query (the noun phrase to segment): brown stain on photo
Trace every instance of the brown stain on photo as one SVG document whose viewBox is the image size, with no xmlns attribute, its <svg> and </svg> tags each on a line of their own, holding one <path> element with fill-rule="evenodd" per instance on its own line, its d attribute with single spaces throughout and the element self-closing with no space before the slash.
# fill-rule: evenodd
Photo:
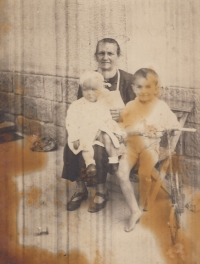
<svg viewBox="0 0 200 264">
<path fill-rule="evenodd" d="M 26 204 L 29 206 L 34 206 L 36 208 L 40 207 L 39 206 L 40 199 L 41 195 L 41 190 L 38 188 L 34 187 L 32 188 L 25 193 L 26 200 Z"/>
<path fill-rule="evenodd" d="M 162 252 L 163 257 L 166 261 L 166 263 L 175 264 L 190 264 L 188 263 L 194 264 L 198 263 L 199 259 L 200 237 L 199 214 L 191 213 L 184 207 L 184 213 L 187 214 L 187 220 L 185 226 L 180 226 L 180 229 L 178 229 L 178 236 L 177 240 L 175 244 L 172 243 L 169 226 L 170 215 L 170 211 L 172 207 L 171 199 L 167 193 L 160 189 L 156 201 L 155 205 L 148 211 L 144 213 L 141 219 L 140 223 L 145 227 L 151 230 L 156 237 L 158 243 Z M 183 173 L 183 164 L 181 164 L 181 156 L 175 155 L 172 162 L 173 166 L 173 171 Z M 182 221 L 180 221 L 180 225 L 182 225 Z M 152 183 L 153 186 L 156 183 Z"/>
<path fill-rule="evenodd" d="M 2 144 L 0 146 L 0 166 L 1 170 L 0 185 L 0 198 L 1 202 L 0 207 L 1 216 L 0 235 L 0 243 L 1 247 L 0 258 L 0 263 L 21 263 L 46 263 L 50 264 L 52 263 L 85 264 L 90 263 L 85 256 L 79 251 L 73 251 L 68 254 L 61 252 L 54 254 L 36 247 L 24 247 L 18 243 L 18 233 L 16 224 L 17 220 L 17 213 L 19 204 L 19 200 L 22 194 L 17 191 L 16 184 L 14 178 L 23 174 L 25 178 L 27 173 L 43 169 L 46 165 L 47 157 L 46 153 L 35 153 L 29 150 L 33 142 L 32 137 L 27 137 L 22 144 L 18 141 Z M 140 223 L 143 226 L 151 230 L 155 235 L 163 256 L 167 263 L 173 264 L 190 263 L 198 263 L 198 256 L 194 254 L 200 247 L 200 237 L 199 214 L 194 214 L 188 219 L 187 224 L 188 230 L 179 230 L 179 238 L 176 245 L 172 245 L 168 224 L 170 211 L 171 207 L 171 203 L 168 195 L 161 190 L 158 195 L 156 205 L 149 211 L 143 214 Z M 27 205 L 37 207 L 39 206 L 41 190 L 37 188 L 32 188 L 25 193 L 26 201 Z M 180 173 L 181 167 L 180 157 L 177 155 L 173 161 L 174 166 Z M 98 251 L 96 254 L 95 263 L 104 263 Z M 27 233 L 26 229 L 23 233 Z"/>
<path fill-rule="evenodd" d="M 43 263 L 54 264 L 58 263 L 81 264 L 87 264 L 90 262 L 86 259 L 85 255 L 78 251 L 74 250 L 67 254 L 63 252 L 58 252 L 57 255 L 42 249 L 35 247 L 20 245 L 18 241 L 17 218 L 17 214 L 19 206 L 19 200 L 22 196 L 22 193 L 18 192 L 15 180 L 15 177 L 22 175 L 26 176 L 27 173 L 43 169 L 46 165 L 47 157 L 46 153 L 35 153 L 30 150 L 31 144 L 30 138 L 24 140 L 22 144 L 18 141 L 9 142 L 9 143 L 0 144 L 0 175 L 1 173 L 0 182 L 0 213 L 1 217 L 0 232 L 0 263 L 3 264 L 23 264 L 31 263 L 29 264 Z M 26 199 L 29 206 L 38 206 L 41 191 L 36 188 L 31 188 L 26 194 Z M 23 233 L 27 233 L 26 229 Z"/>
<path fill-rule="evenodd" d="M 6 14 L 4 10 L 4 9 L 6 2 L 5 0 L 0 0 L 0 8 L 1 12 L 0 23 L 0 42 L 2 38 L 5 34 L 7 34 L 11 29 L 12 31 L 12 28 L 10 24 L 8 22 L 8 18 L 7 20 Z"/>
<path fill-rule="evenodd" d="M 104 263 L 103 259 L 99 251 L 97 249 L 96 251 L 96 255 L 94 260 L 94 264 L 107 264 L 105 263 Z"/>
<path fill-rule="evenodd" d="M 40 138 L 29 136 L 22 142 L 16 141 L 0 145 L 0 165 L 1 169 L 0 188 L 0 195 L 1 203 L 0 208 L 2 224 L 0 226 L 0 242 L 1 248 L 0 263 L 31 263 L 46 263 L 50 264 L 53 263 L 84 264 L 91 263 L 79 250 L 68 253 L 60 252 L 56 254 L 34 247 L 21 245 L 18 243 L 17 218 L 17 213 L 19 204 L 19 200 L 23 195 L 23 193 L 19 193 L 16 188 L 15 177 L 22 175 L 26 178 L 26 174 L 32 172 L 43 169 L 46 165 L 47 157 L 46 153 L 29 151 L 33 143 Z M 188 263 L 195 263 L 197 256 L 194 255 L 200 245 L 197 241 L 200 236 L 200 229 L 198 226 L 198 214 L 193 217 L 188 219 L 188 224 L 189 228 L 187 232 L 180 230 L 180 235 L 176 245 L 172 245 L 168 224 L 171 206 L 171 203 L 168 195 L 161 190 L 158 196 L 156 205 L 149 211 L 143 214 L 140 224 L 146 228 L 150 229 L 155 235 L 163 256 L 167 263 L 173 264 Z M 41 190 L 35 187 L 28 190 L 25 194 L 26 203 L 28 206 L 39 207 L 41 194 Z M 178 173 L 182 171 L 180 156 L 176 155 L 173 160 L 173 166 Z M 103 259 L 97 250 L 94 263 L 103 264 Z M 55 200 L 55 204 L 59 205 L 59 200 Z M 191 240 L 195 237 L 195 242 Z M 24 230 L 25 235 L 28 231 Z"/>
</svg>

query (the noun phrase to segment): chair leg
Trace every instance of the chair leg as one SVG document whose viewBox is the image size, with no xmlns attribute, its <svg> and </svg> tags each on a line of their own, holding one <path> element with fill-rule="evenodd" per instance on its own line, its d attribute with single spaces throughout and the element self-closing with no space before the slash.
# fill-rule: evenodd
<svg viewBox="0 0 200 264">
<path fill-rule="evenodd" d="M 160 171 L 160 173 L 154 168 L 152 172 L 152 177 L 155 181 L 156 179 L 156 183 L 147 200 L 146 206 L 146 210 L 150 210 L 155 202 L 155 201 L 161 186 L 169 195 L 169 192 L 165 186 L 164 187 L 163 180 L 166 174 L 167 169 L 169 165 L 169 159 L 163 161 Z"/>
<path fill-rule="evenodd" d="M 155 201 L 159 191 L 162 184 L 162 180 L 160 178 L 157 170 L 155 169 L 154 168 L 152 175 L 153 177 L 156 181 L 156 183 L 153 189 L 148 197 L 145 209 L 147 210 L 147 211 L 151 209 Z"/>
</svg>

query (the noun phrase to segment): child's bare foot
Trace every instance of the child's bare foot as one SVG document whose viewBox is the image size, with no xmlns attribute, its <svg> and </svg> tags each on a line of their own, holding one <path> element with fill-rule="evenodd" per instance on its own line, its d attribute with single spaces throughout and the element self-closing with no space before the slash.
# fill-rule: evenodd
<svg viewBox="0 0 200 264">
<path fill-rule="evenodd" d="M 129 232 L 133 230 L 136 224 L 140 218 L 142 214 L 143 213 L 139 210 L 134 213 L 132 213 L 132 214 L 125 226 L 124 229 L 126 232 Z"/>
</svg>

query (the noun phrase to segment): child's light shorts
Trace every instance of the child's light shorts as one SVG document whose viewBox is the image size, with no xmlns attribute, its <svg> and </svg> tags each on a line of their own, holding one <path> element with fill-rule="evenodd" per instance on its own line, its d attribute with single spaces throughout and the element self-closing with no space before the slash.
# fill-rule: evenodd
<svg viewBox="0 0 200 264">
<path fill-rule="evenodd" d="M 140 136 L 130 136 L 132 137 L 128 137 L 126 141 L 126 147 L 124 150 L 124 154 L 129 156 L 130 157 L 137 159 L 143 154 L 147 153 L 153 157 L 154 157 L 155 163 L 158 161 L 159 157 L 160 138 L 151 138 Z"/>
</svg>

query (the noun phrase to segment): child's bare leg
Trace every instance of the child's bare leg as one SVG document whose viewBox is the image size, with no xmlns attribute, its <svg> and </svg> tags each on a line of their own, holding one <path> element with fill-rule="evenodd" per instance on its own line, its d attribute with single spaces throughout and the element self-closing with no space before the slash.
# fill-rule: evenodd
<svg viewBox="0 0 200 264">
<path fill-rule="evenodd" d="M 85 162 L 86 166 L 87 175 L 90 177 L 91 175 L 91 177 L 95 175 L 96 173 L 96 163 L 94 159 L 94 150 L 92 146 L 89 148 L 88 146 L 87 150 L 82 150 L 82 155 Z"/>
<path fill-rule="evenodd" d="M 145 149 L 140 155 L 140 166 L 138 170 L 139 178 L 139 185 L 140 205 L 141 207 L 144 211 L 147 202 L 148 196 L 150 192 L 152 180 L 151 179 L 151 175 L 152 171 L 158 160 L 158 154 L 156 151 L 149 149 Z"/>
<path fill-rule="evenodd" d="M 133 188 L 129 178 L 130 171 L 137 161 L 137 157 L 131 157 L 126 154 L 124 154 L 120 160 L 119 169 L 117 174 L 122 192 L 124 196 L 129 208 L 131 212 L 131 215 L 127 223 L 124 228 L 126 232 L 133 230 L 137 221 L 138 221 L 142 214 L 139 208 L 135 197 Z"/>
<path fill-rule="evenodd" d="M 85 151 L 86 150 L 82 150 L 82 155 L 86 165 L 86 167 L 91 164 L 96 164 L 94 158 L 94 152 L 93 147 L 92 149 Z"/>
</svg>

